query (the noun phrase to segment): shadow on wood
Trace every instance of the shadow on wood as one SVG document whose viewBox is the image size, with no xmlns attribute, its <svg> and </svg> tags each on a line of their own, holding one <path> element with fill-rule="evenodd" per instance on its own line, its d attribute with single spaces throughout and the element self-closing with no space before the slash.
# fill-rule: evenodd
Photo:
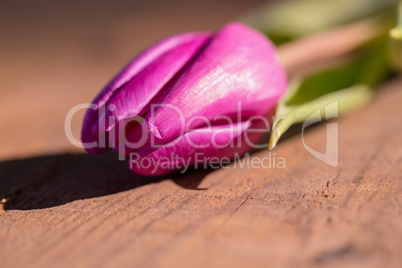
<svg viewBox="0 0 402 268">
<path fill-rule="evenodd" d="M 114 151 L 97 156 L 86 154 L 66 154 L 47 156 L 42 156 L 25 159 L 6 161 L 0 163 L 0 198 L 6 198 L 5 210 L 23 210 L 49 208 L 65 204 L 77 200 L 107 195 L 136 188 L 145 185 L 171 179 L 178 185 L 186 189 L 198 189 L 199 184 L 210 171 L 191 171 L 183 175 L 179 174 L 161 177 L 146 177 L 135 174 L 129 170 L 126 161 L 118 161 L 118 155 Z"/>
<path fill-rule="evenodd" d="M 178 173 L 171 175 L 155 177 L 148 177 L 137 175 L 130 171 L 126 161 L 118 161 L 118 154 L 114 152 L 108 152 L 97 156 L 86 154 L 65 154 L 40 156 L 31 158 L 6 161 L 0 163 L 0 198 L 7 199 L 3 209 L 10 210 L 24 210 L 49 208 L 65 204 L 76 200 L 90 198 L 112 194 L 128 190 L 169 179 L 184 189 L 201 190 L 207 190 L 198 187 L 202 181 L 212 170 L 190 170 L 183 174 Z M 281 143 L 301 133 L 301 123 L 291 127 L 280 140 Z M 268 143 L 269 135 L 266 135 L 262 143 Z M 306 130 L 308 131 L 320 124 L 316 124 Z M 260 151 L 256 149 L 253 153 Z"/>
</svg>

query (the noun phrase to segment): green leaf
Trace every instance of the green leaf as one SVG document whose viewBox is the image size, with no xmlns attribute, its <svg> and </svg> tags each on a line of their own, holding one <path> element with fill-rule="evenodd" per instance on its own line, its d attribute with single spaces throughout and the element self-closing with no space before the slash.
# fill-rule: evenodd
<svg viewBox="0 0 402 268">
<path fill-rule="evenodd" d="M 290 126 L 296 123 L 300 123 L 305 121 L 315 112 L 320 109 L 323 114 L 325 107 L 334 102 L 338 102 L 338 108 L 336 115 L 345 113 L 362 106 L 370 100 L 372 96 L 372 88 L 390 74 L 390 70 L 387 61 L 386 53 L 387 47 L 386 37 L 384 36 L 369 44 L 350 60 L 339 66 L 335 66 L 306 77 L 301 77 L 292 79 L 289 86 L 288 91 L 278 103 L 269 146 L 271 148 L 275 147 L 279 139 Z M 326 118 L 334 117 L 327 110 Z"/>
<path fill-rule="evenodd" d="M 320 110 L 325 116 L 325 118 L 331 118 L 362 106 L 370 100 L 372 96 L 372 88 L 366 85 L 359 85 L 359 84 L 351 87 L 336 91 L 322 96 L 305 104 L 296 106 L 283 106 L 279 109 L 279 113 L 273 127 L 269 143 L 269 147 L 270 149 L 274 148 L 282 135 L 287 131 L 289 127 L 296 123 L 300 123 L 306 121 L 315 111 Z M 334 102 L 338 102 L 338 111 L 328 111 L 325 107 Z"/>
</svg>

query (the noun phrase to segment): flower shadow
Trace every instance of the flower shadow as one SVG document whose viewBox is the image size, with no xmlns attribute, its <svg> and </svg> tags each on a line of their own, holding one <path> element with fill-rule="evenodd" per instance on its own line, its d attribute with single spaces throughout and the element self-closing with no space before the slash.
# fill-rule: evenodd
<svg viewBox="0 0 402 268">
<path fill-rule="evenodd" d="M 179 173 L 157 177 L 146 177 L 135 174 L 129 170 L 126 161 L 118 161 L 118 154 L 114 152 L 108 152 L 97 156 L 86 154 L 66 154 L 42 156 L 0 162 L 0 199 L 5 210 L 24 210 L 50 208 L 68 203 L 77 200 L 91 198 L 108 195 L 137 188 L 146 185 L 170 179 L 176 184 L 184 189 L 195 190 L 207 190 L 198 186 L 206 176 L 215 170 L 190 170 L 183 174 Z M 302 125 L 297 123 L 289 129 L 281 139 L 281 143 L 301 133 Z M 307 129 L 308 131 L 321 124 L 315 124 Z M 268 143 L 267 138 L 263 143 Z M 1 201 L 3 197 L 6 201 Z M 260 151 L 256 150 L 251 153 Z"/>
<path fill-rule="evenodd" d="M 50 208 L 68 203 L 77 200 L 91 198 L 113 194 L 169 179 L 173 180 L 179 186 L 186 189 L 203 190 L 197 187 L 210 171 L 191 171 L 185 174 L 176 174 L 158 177 L 148 177 L 136 175 L 130 171 L 125 161 L 118 161 L 118 155 L 113 151 L 97 156 L 86 154 L 65 154 L 44 156 L 0 162 L 0 200 L 4 198 L 2 202 L 5 210 L 24 210 Z"/>
</svg>

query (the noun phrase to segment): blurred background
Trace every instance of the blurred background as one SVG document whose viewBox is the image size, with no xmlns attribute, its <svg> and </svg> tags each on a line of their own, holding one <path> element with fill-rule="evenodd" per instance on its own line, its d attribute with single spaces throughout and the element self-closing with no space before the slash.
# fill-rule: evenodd
<svg viewBox="0 0 402 268">
<path fill-rule="evenodd" d="M 15 1 L 1 1 L 0 6 L 0 137 L 2 141 L 0 147 L 0 160 L 79 150 L 66 139 L 64 128 L 65 117 L 69 110 L 77 104 L 90 102 L 108 81 L 133 57 L 142 50 L 157 40 L 178 32 L 205 30 L 215 30 L 227 22 L 238 18 L 246 12 L 259 6 L 264 0 L 172 0 L 166 1 L 158 0 L 80 1 L 76 0 L 62 1 L 41 0 L 37 1 L 19 0 Z M 80 138 L 81 124 L 85 111 L 79 111 L 73 119 L 73 132 L 76 138 Z"/>
</svg>

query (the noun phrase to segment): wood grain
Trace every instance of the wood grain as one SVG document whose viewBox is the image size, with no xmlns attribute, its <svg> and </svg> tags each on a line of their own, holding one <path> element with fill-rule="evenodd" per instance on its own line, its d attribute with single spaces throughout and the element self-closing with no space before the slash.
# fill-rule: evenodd
<svg viewBox="0 0 402 268">
<path fill-rule="evenodd" d="M 119 162 L 115 153 L 92 156 L 73 149 L 65 139 L 61 123 L 67 110 L 80 101 L 88 101 L 132 51 L 124 40 L 133 43 L 134 36 L 140 33 L 127 15 L 109 21 L 112 30 L 119 24 L 121 32 L 109 30 L 105 35 L 116 35 L 111 44 L 100 48 L 98 42 L 86 44 L 84 49 L 77 45 L 65 45 L 59 50 L 52 46 L 47 53 L 43 40 L 31 39 L 28 34 L 13 34 L 0 51 L 7 51 L 9 68 L 1 61 L 0 69 L 6 74 L 1 81 L 2 144 L 0 170 L 0 245 L 0 267 L 282 267 L 402 267 L 402 126 L 401 121 L 402 79 L 396 78 L 380 88 L 374 101 L 365 108 L 330 122 L 339 124 L 339 166 L 334 168 L 314 158 L 304 147 L 298 128 L 293 128 L 295 134 L 282 141 L 272 153 L 286 160 L 286 168 L 241 168 L 235 163 L 221 170 L 193 171 L 185 174 L 156 178 L 144 178 L 131 173 L 124 162 Z M 236 1 L 230 11 L 224 13 L 225 2 L 219 2 L 220 7 L 209 13 L 187 6 L 188 14 L 175 21 L 171 14 L 169 25 L 149 26 L 152 30 L 144 43 L 167 32 L 189 27 L 216 27 L 240 13 L 247 5 Z M 326 140 L 326 123 L 307 130 L 304 136 L 307 145 L 322 151 Z M 71 43 L 86 39 L 88 29 L 94 29 L 89 22 L 74 33 L 65 30 L 59 37 L 61 41 L 46 35 L 53 42 L 64 42 L 70 33 Z M 10 45 L 20 37 L 35 41 L 32 50 L 26 51 L 27 58 L 17 56 L 22 50 Z M 268 149 L 253 153 L 250 157 L 261 159 L 271 156 Z M 36 63 L 38 68 L 24 74 L 25 79 L 18 79 L 24 66 L 31 70 Z M 69 57 L 77 53 L 83 56 L 100 52 L 93 59 Z M 115 48 L 117 58 L 99 55 Z M 155 17 L 144 16 L 137 19 L 149 24 Z M 212 18 L 210 24 L 202 19 L 206 14 Z M 127 36 L 128 29 L 133 29 L 133 36 Z M 40 55 L 49 57 L 41 62 Z M 57 60 L 50 55 L 61 55 Z"/>
</svg>

